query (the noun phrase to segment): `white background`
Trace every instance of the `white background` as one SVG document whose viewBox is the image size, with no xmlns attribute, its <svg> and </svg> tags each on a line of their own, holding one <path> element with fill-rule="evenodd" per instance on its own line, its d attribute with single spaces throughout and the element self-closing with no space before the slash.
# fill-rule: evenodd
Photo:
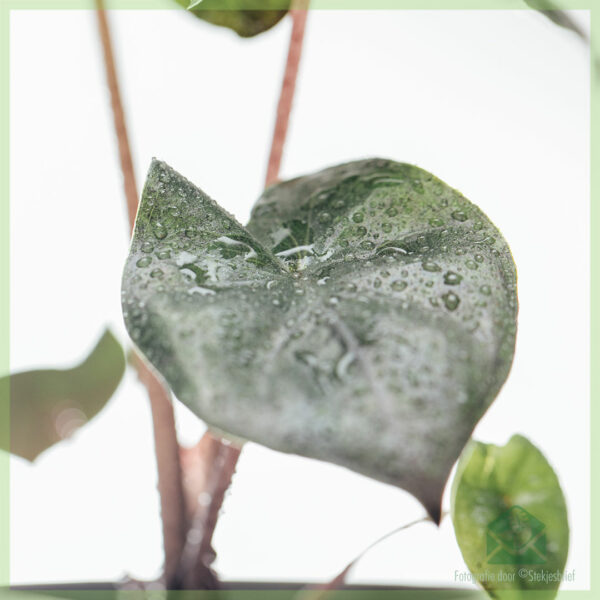
<svg viewBox="0 0 600 600">
<path fill-rule="evenodd" d="M 414 163 L 436 174 L 480 206 L 500 228 L 512 248 L 519 274 L 520 315 L 517 354 L 508 382 L 475 431 L 476 439 L 504 444 L 515 431 L 525 434 L 544 451 L 559 475 L 568 502 L 572 535 L 568 567 L 576 569 L 575 589 L 589 586 L 589 301 L 589 62 L 585 46 L 574 36 L 528 11 L 397 11 L 311 13 L 282 176 L 293 176 L 351 159 L 374 155 Z M 11 18 L 11 369 L 72 365 L 90 350 L 107 322 L 125 343 L 119 303 L 120 273 L 127 250 L 128 230 L 109 103 L 93 12 L 14 11 Z M 111 15 L 139 188 L 152 155 L 167 161 L 244 222 L 261 190 L 290 26 L 287 20 L 259 38 L 243 41 L 230 32 L 203 23 L 182 11 L 121 11 Z M 162 557 L 150 415 L 143 389 L 130 372 L 104 412 L 72 438 L 45 453 L 34 465 L 12 460 L 12 582 L 19 583 L 118 579 L 126 573 L 143 579 L 158 576 Z M 248 443 L 216 533 L 217 569 L 224 579 L 327 580 L 373 540 L 424 512 L 409 494 L 330 465 L 275 453 Z M 376 547 L 359 563 L 349 579 L 356 582 L 454 585 L 455 571 L 466 570 L 447 518 L 439 530 L 427 523 L 401 533 Z M 195 443 L 205 427 L 179 405 L 177 414 L 182 442 Z M 589 15 L 581 11 L 575 17 L 587 28 Z"/>
</svg>

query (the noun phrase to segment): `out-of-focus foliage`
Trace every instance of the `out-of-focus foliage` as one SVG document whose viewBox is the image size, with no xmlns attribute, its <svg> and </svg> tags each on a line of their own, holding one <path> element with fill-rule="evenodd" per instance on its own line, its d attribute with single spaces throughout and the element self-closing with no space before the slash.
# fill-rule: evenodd
<svg viewBox="0 0 600 600">
<path fill-rule="evenodd" d="M 120 344 L 110 331 L 106 330 L 88 357 L 76 367 L 63 370 L 52 369 L 27 371 L 8 376 L 10 395 L 10 449 L 12 453 L 32 461 L 47 448 L 71 435 L 75 430 L 86 423 L 102 409 L 117 388 L 125 369 L 125 356 Z"/>
<path fill-rule="evenodd" d="M 560 10 L 560 6 L 550 0 L 524 0 L 525 3 L 532 8 L 538 11 L 554 23 L 575 33 L 584 40 L 588 41 L 588 35 L 579 25 L 567 12 Z"/>
<path fill-rule="evenodd" d="M 548 599 L 555 596 L 567 558 L 569 542 L 569 530 L 565 500 L 558 480 L 552 468 L 540 451 L 524 437 L 515 434 L 504 447 L 472 441 L 466 448 L 459 462 L 452 490 L 452 518 L 458 543 L 466 563 L 476 579 L 495 598 L 529 598 L 531 591 L 537 591 L 536 598 Z"/>
<path fill-rule="evenodd" d="M 284 17 L 289 8 L 289 0 L 229 0 L 175 0 L 182 6 L 199 18 L 213 24 L 231 29 L 242 37 L 252 37 L 270 29 Z"/>
</svg>

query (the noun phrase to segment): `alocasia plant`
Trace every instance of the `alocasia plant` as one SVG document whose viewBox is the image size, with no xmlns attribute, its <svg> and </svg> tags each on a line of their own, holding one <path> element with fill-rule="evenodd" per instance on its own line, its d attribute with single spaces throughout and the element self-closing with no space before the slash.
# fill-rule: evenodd
<svg viewBox="0 0 600 600">
<path fill-rule="evenodd" d="M 515 267 L 506 241 L 480 209 L 422 168 L 374 158 L 345 164 L 268 188 L 255 207 L 246 228 L 168 165 L 155 160 L 150 168 L 123 277 L 123 310 L 128 331 L 136 344 L 167 381 L 177 397 L 214 429 L 280 450 L 329 461 L 408 490 L 418 498 L 437 522 L 440 515 L 440 498 L 450 470 L 476 424 L 497 393 L 508 373 L 514 352 L 517 307 Z"/>
</svg>

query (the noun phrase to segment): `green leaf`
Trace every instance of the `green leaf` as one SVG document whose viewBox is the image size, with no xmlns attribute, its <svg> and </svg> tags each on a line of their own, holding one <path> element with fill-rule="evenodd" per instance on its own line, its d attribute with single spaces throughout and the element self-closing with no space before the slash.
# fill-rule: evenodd
<svg viewBox="0 0 600 600">
<path fill-rule="evenodd" d="M 87 422 L 101 410 L 117 388 L 125 369 L 125 358 L 122 348 L 111 332 L 107 329 L 87 358 L 76 367 L 63 370 L 36 370 L 23 372 L 8 376 L 10 387 L 10 449 L 12 453 L 32 461 L 46 449 L 70 435 L 73 431 Z"/>
<path fill-rule="evenodd" d="M 562 10 L 558 10 L 558 6 L 550 0 L 524 0 L 527 5 L 539 12 L 554 23 L 577 34 L 581 39 L 588 41 L 588 34 L 582 29 L 576 21 L 574 21 L 568 13 Z"/>
<path fill-rule="evenodd" d="M 447 476 L 474 427 L 507 377 L 514 351 L 517 309 L 515 268 L 507 244 L 485 215 L 463 196 L 420 168 L 387 160 L 374 159 L 349 163 L 270 187 L 256 205 L 246 229 L 207 196 L 161 161 L 152 162 L 136 222 L 134 236 L 123 276 L 123 307 L 127 328 L 135 343 L 166 379 L 177 397 L 214 428 L 283 451 L 329 461 L 407 490 L 419 498 L 435 520 L 439 520 L 440 500 Z"/>
<path fill-rule="evenodd" d="M 233 29 L 240 37 L 252 37 L 270 29 L 284 17 L 289 8 L 289 0 L 176 0 L 178 4 L 187 9 L 199 18 L 216 25 Z"/>
<path fill-rule="evenodd" d="M 563 572 L 568 553 L 569 531 L 566 506 L 559 482 L 553 470 L 541 452 L 524 437 L 516 435 L 503 447 L 473 441 L 466 448 L 459 462 L 452 490 L 452 518 L 459 546 L 469 569 L 493 598 L 505 597 L 520 598 L 524 591 L 538 590 L 542 598 L 553 598 L 560 583 L 556 576 Z"/>
</svg>

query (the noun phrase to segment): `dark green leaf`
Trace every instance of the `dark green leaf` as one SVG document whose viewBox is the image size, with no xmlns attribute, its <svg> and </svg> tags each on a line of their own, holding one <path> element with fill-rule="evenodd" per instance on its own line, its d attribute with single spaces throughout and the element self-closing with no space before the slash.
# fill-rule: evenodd
<svg viewBox="0 0 600 600">
<path fill-rule="evenodd" d="M 37 370 L 18 373 L 10 376 L 10 452 L 32 461 L 47 448 L 67 437 L 76 429 L 86 423 L 101 410 L 117 388 L 125 369 L 125 360 L 122 348 L 111 332 L 107 329 L 89 356 L 79 366 L 64 370 Z"/>
<path fill-rule="evenodd" d="M 584 40 L 588 41 L 588 35 L 579 25 L 576 21 L 574 21 L 568 13 L 562 10 L 558 10 L 558 6 L 550 0 L 524 0 L 527 5 L 539 12 L 554 23 L 564 28 L 572 31 Z"/>
<path fill-rule="evenodd" d="M 187 9 L 199 18 L 216 25 L 230 28 L 242 37 L 252 37 L 269 29 L 278 23 L 288 11 L 289 5 L 289 0 L 213 0 L 176 0 L 181 6 Z"/>
<path fill-rule="evenodd" d="M 559 586 L 556 575 L 563 572 L 568 552 L 569 532 L 565 500 L 555 473 L 541 452 L 524 437 L 516 435 L 503 447 L 472 441 L 465 450 L 459 462 L 452 492 L 452 517 L 458 543 L 468 568 L 493 597 L 521 598 L 521 591 L 539 590 L 542 598 L 553 598 Z"/>
<path fill-rule="evenodd" d="M 270 187 L 256 205 L 247 229 L 166 164 L 154 161 L 146 183 L 123 279 L 124 317 L 132 339 L 167 380 L 177 397 L 214 428 L 281 450 L 336 463 L 407 490 L 421 500 L 434 519 L 438 520 L 440 499 L 449 472 L 474 427 L 507 377 L 514 351 L 517 307 L 515 266 L 505 241 L 485 215 L 462 195 L 418 167 L 375 159 L 346 164 Z"/>
</svg>

